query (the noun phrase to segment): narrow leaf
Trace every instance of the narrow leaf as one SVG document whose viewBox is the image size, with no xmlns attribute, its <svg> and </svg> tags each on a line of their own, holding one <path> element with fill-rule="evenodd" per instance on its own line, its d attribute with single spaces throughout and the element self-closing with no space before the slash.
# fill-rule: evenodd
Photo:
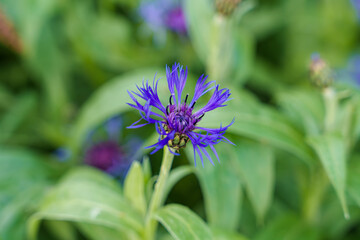
<svg viewBox="0 0 360 240">
<path fill-rule="evenodd" d="M 205 208 L 209 223 L 213 226 L 228 230 L 234 230 L 236 229 L 240 214 L 242 201 L 242 194 L 239 174 L 235 166 L 236 157 L 235 147 L 226 143 L 221 143 L 215 146 L 221 163 L 215 166 L 211 165 L 209 161 L 205 159 L 205 167 L 199 166 L 195 168 L 197 177 L 198 177 L 204 196 Z M 189 159 L 193 164 L 193 151 L 188 147 L 187 153 Z M 211 158 L 216 159 L 216 157 L 211 153 Z"/>
<path fill-rule="evenodd" d="M 272 150 L 268 146 L 244 141 L 237 143 L 237 157 L 238 169 L 244 180 L 248 196 L 255 210 L 256 215 L 259 222 L 262 223 L 266 213 L 272 201 L 274 186 L 274 166 L 275 164 Z"/>
<path fill-rule="evenodd" d="M 346 173 L 346 146 L 345 139 L 339 134 L 334 133 L 330 133 L 325 135 L 313 137 L 312 136 L 309 140 L 310 145 L 312 146 L 318 155 L 321 162 L 332 184 L 333 185 L 341 203 L 344 213 L 345 217 L 348 218 L 348 211 L 346 201 L 345 193 Z"/>
<path fill-rule="evenodd" d="M 146 207 L 145 193 L 144 180 L 144 176 L 143 171 L 141 165 L 137 162 L 135 161 L 132 165 L 128 173 L 124 183 L 124 195 L 134 207 L 136 209 L 143 215 L 145 215 Z"/>
</svg>

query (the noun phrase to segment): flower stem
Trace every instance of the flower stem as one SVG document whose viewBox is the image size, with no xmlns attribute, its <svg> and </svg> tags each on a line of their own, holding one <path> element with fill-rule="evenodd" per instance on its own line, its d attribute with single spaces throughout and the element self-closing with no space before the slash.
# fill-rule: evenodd
<svg viewBox="0 0 360 240">
<path fill-rule="evenodd" d="M 157 225 L 157 221 L 152 218 L 154 213 L 160 206 L 162 202 L 164 195 L 165 184 L 167 180 L 172 164 L 174 156 L 169 150 L 167 146 L 165 146 L 164 149 L 163 158 L 159 175 L 155 186 L 155 190 L 151 198 L 150 203 L 146 217 L 145 224 L 145 239 L 147 240 L 151 240 L 155 239 Z"/>
<path fill-rule="evenodd" d="M 329 132 L 329 131 L 333 130 L 336 118 L 336 114 L 338 102 L 336 101 L 338 100 L 335 92 L 333 88 L 332 87 L 328 87 L 323 90 L 323 96 L 325 104 L 325 117 L 324 128 L 325 132 Z"/>
</svg>

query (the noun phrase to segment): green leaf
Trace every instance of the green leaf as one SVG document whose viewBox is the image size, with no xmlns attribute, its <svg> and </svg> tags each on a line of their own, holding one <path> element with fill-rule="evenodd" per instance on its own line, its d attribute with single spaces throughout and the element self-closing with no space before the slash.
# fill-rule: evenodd
<svg viewBox="0 0 360 240">
<path fill-rule="evenodd" d="M 319 134 L 323 127 L 324 111 L 324 107 L 323 100 L 318 92 L 319 91 L 313 91 L 309 89 L 302 89 L 290 90 L 286 90 L 278 93 L 277 100 L 284 111 L 296 125 L 303 129 L 308 135 L 315 134 Z"/>
<path fill-rule="evenodd" d="M 30 239 L 36 239 L 38 228 L 41 220 L 45 219 L 65 221 L 70 221 L 78 223 L 88 223 L 106 227 L 116 230 L 119 234 L 127 237 L 127 239 L 139 239 L 143 229 L 142 220 L 136 209 L 133 209 L 131 205 L 122 197 L 120 188 L 115 189 L 113 180 L 102 172 L 88 168 L 80 168 L 69 173 L 51 193 L 45 200 L 38 212 L 33 215 L 29 221 L 28 228 L 28 234 Z"/>
<path fill-rule="evenodd" d="M 152 175 L 152 172 L 149 158 L 148 156 L 144 156 L 143 159 L 142 163 L 144 176 L 145 182 L 148 182 L 150 179 Z"/>
<path fill-rule="evenodd" d="M 32 152 L 24 149 L 6 147 L 0 147 L 0 230 L 0 239 L 24 239 L 26 231 L 26 220 L 32 212 L 43 196 L 43 195 L 49 184 L 47 178 L 48 170 L 41 161 L 40 157 Z"/>
<path fill-rule="evenodd" d="M 234 231 L 234 232 L 225 231 L 221 229 L 215 228 L 213 228 L 211 229 L 214 237 L 214 239 L 219 240 L 246 240 L 248 239 L 244 236 Z"/>
<path fill-rule="evenodd" d="M 239 174 L 236 168 L 236 158 L 235 147 L 226 143 L 219 143 L 216 147 L 218 155 L 220 160 L 220 164 L 215 166 L 211 165 L 209 161 L 205 158 L 204 161 L 204 167 L 198 165 L 195 169 L 204 195 L 205 207 L 209 223 L 213 226 L 228 230 L 235 230 L 239 219 L 240 211 L 242 200 L 241 184 L 240 181 Z M 193 151 L 189 148 L 186 150 L 189 161 L 194 162 L 193 157 Z M 213 159 L 217 159 L 214 155 L 209 153 Z"/>
<path fill-rule="evenodd" d="M 7 198 L 12 200 L 0 207 L 0 229 L 3 229 L 0 233 L 0 238 L 7 239 L 22 239 L 25 237 L 26 229 L 26 219 L 33 211 L 35 206 L 42 198 L 44 194 L 45 190 L 48 186 L 48 184 L 44 182 L 38 182 L 34 181 L 25 186 L 15 188 L 18 191 L 8 194 L 0 193 L 6 195 Z"/>
<path fill-rule="evenodd" d="M 345 193 L 346 173 L 346 143 L 344 138 L 340 134 L 332 133 L 328 133 L 320 136 L 316 136 L 309 138 L 309 143 L 315 150 L 332 184 L 333 185 L 341 203 L 344 213 L 345 217 L 348 218 L 348 211 L 346 201 Z"/>
<path fill-rule="evenodd" d="M 254 239 L 257 240 L 272 240 L 276 239 L 297 240 L 301 240 L 306 239 L 313 240 L 320 239 L 318 235 L 319 235 L 316 229 L 311 228 L 301 221 L 299 216 L 291 214 L 284 214 L 270 222 L 264 229 L 258 232 Z"/>
<path fill-rule="evenodd" d="M 90 239 L 95 240 L 104 239 L 109 240 L 128 239 L 129 236 L 112 228 L 107 227 L 94 224 L 85 223 L 81 222 L 76 224 L 77 226 L 84 234 L 86 236 Z"/>
<path fill-rule="evenodd" d="M 190 240 L 197 239 L 195 240 L 209 239 L 209 240 L 213 239 L 210 229 L 208 227 L 200 217 L 199 217 L 188 208 L 180 205 L 175 204 L 171 204 L 164 207 L 160 209 L 155 213 L 155 217 L 168 231 L 175 239 L 180 240 Z"/>
<path fill-rule="evenodd" d="M 90 185 L 95 185 L 102 186 L 110 190 L 119 195 L 122 195 L 121 188 L 120 184 L 119 183 L 102 172 L 94 168 L 90 167 L 82 166 L 84 167 L 79 167 L 69 172 L 61 181 L 62 185 L 70 185 L 73 183 L 77 184 L 77 183 L 86 185 L 88 180 Z"/>
<path fill-rule="evenodd" d="M 141 84 L 143 79 L 151 81 L 157 72 L 156 78 L 164 77 L 163 71 L 156 69 L 144 69 L 142 70 L 137 70 L 134 72 L 128 73 L 114 79 L 103 86 L 89 99 L 81 110 L 78 118 L 74 127 L 74 131 L 70 145 L 75 151 L 81 144 L 90 130 L 112 116 L 131 110 L 133 110 L 125 103 L 132 102 L 126 90 L 136 90 L 136 84 Z M 165 87 L 165 84 L 160 85 Z"/>
<path fill-rule="evenodd" d="M 48 170 L 41 161 L 40 157 L 32 152 L 24 149 L 18 148 L 4 147 L 0 146 L 0 186 L 4 187 L 9 184 L 15 182 L 23 183 L 22 179 L 41 180 L 45 180 L 47 175 Z"/>
<path fill-rule="evenodd" d="M 142 167 L 138 162 L 134 161 L 128 173 L 124 183 L 124 196 L 131 202 L 135 209 L 136 209 L 144 216 L 145 216 L 146 208 L 145 191 L 144 182 L 144 175 L 142 169 Z"/>
<path fill-rule="evenodd" d="M 247 193 L 254 208 L 258 220 L 261 224 L 272 201 L 274 186 L 274 177 L 275 173 L 274 166 L 275 165 L 273 152 L 270 147 L 254 143 L 242 141 L 243 142 L 236 142 L 237 147 L 236 148 L 237 156 L 236 161 L 238 164 L 238 168 L 243 178 L 246 187 Z"/>
<path fill-rule="evenodd" d="M 29 115 L 34 110 L 36 102 L 36 95 L 32 93 L 25 93 L 27 94 L 20 95 L 16 101 L 15 103 L 11 104 L 11 107 L 9 112 L 8 112 L 1 118 L 0 123 L 0 142 L 5 141 L 9 138 L 20 125 Z"/>
<path fill-rule="evenodd" d="M 355 155 L 350 163 L 348 167 L 347 189 L 347 190 L 351 198 L 360 206 L 360 177 L 359 179 L 360 173 L 360 157 L 359 155 Z"/>
<path fill-rule="evenodd" d="M 309 146 L 305 142 L 304 135 L 294 126 L 291 123 L 288 119 L 271 108 L 267 108 L 259 104 L 248 102 L 242 102 L 237 105 L 237 111 L 233 111 L 229 108 L 226 107 L 206 114 L 201 123 L 205 127 L 209 127 L 218 128 L 220 124 L 225 122 L 227 125 L 232 119 L 236 119 L 234 123 L 227 131 L 242 136 L 248 137 L 262 143 L 267 143 L 273 146 L 291 153 L 307 163 L 311 163 L 313 160 L 313 152 Z M 234 99 L 236 104 L 239 102 Z"/>
</svg>

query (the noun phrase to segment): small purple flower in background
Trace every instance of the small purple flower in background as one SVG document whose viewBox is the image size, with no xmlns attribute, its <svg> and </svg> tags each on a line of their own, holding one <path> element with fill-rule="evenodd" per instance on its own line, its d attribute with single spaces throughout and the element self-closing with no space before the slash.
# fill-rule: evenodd
<svg viewBox="0 0 360 240">
<path fill-rule="evenodd" d="M 123 180 L 125 177 L 133 161 L 138 158 L 138 150 L 141 146 L 141 142 L 133 137 L 130 141 L 124 142 L 119 141 L 119 137 L 122 129 L 122 119 L 119 117 L 115 117 L 105 121 L 107 122 L 91 133 L 86 145 L 87 145 L 84 155 L 84 163 L 99 169 L 107 173 L 116 178 Z"/>
<path fill-rule="evenodd" d="M 196 84 L 194 95 L 191 101 L 188 99 L 189 95 L 183 96 L 183 91 L 187 78 L 187 67 L 185 70 L 178 64 L 174 64 L 171 69 L 166 66 L 166 75 L 169 89 L 171 94 L 169 100 L 169 104 L 165 107 L 160 100 L 157 91 L 158 81 L 154 79 L 152 88 L 147 81 L 141 87 L 137 86 L 138 92 L 128 92 L 135 104 L 127 104 L 140 111 L 141 119 L 127 128 L 138 128 L 150 124 L 155 124 L 156 129 L 160 136 L 157 143 L 146 148 L 155 148 L 152 153 L 156 152 L 167 145 L 172 153 L 178 155 L 176 152 L 185 147 L 190 140 L 194 149 L 195 164 L 196 166 L 196 152 L 200 157 L 203 166 L 203 153 L 214 166 L 213 161 L 205 148 L 209 146 L 219 161 L 214 145 L 221 141 L 225 141 L 231 143 L 224 135 L 229 126 L 231 126 L 233 122 L 227 126 L 214 129 L 196 126 L 201 120 L 205 113 L 220 107 L 225 107 L 224 103 L 229 100 L 230 93 L 229 89 L 219 89 L 219 85 L 213 85 L 214 81 L 206 83 L 207 76 L 201 75 Z M 214 88 L 214 92 L 208 103 L 200 109 L 194 112 L 194 107 L 199 98 Z M 146 104 L 140 104 L 135 96 L 144 100 Z M 138 124 L 141 120 L 145 120 L 146 123 Z M 158 111 L 151 111 L 155 107 Z"/>
<path fill-rule="evenodd" d="M 360 55 L 354 55 L 354 56 L 350 58 L 345 68 L 338 71 L 337 73 L 337 77 L 340 81 L 350 83 L 348 84 L 354 85 L 358 87 L 360 87 Z"/>
<path fill-rule="evenodd" d="M 180 1 L 176 0 L 157 0 L 151 1 L 147 0 L 143 0 L 140 5 L 139 9 L 139 13 L 149 27 L 155 32 L 163 31 L 164 30 L 169 29 L 180 34 L 186 34 L 187 30 L 185 18 L 183 10 L 181 6 Z"/>
<path fill-rule="evenodd" d="M 356 12 L 358 19 L 360 19 L 360 0 L 350 0 Z"/>
</svg>

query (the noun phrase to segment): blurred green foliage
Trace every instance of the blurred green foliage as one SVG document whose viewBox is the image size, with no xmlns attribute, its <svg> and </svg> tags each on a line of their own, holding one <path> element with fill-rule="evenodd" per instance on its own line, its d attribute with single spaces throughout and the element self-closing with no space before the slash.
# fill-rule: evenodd
<svg viewBox="0 0 360 240">
<path fill-rule="evenodd" d="M 232 98 L 227 107 L 206 115 L 201 123 L 207 127 L 219 127 L 220 123 L 228 124 L 235 116 L 235 122 L 227 134 L 236 146 L 219 144 L 217 148 L 221 160 L 220 164 L 194 167 L 191 146 L 176 157 L 166 188 L 166 205 L 153 216 L 164 226 L 158 230 L 159 239 L 326 239 L 360 239 L 360 189 L 359 180 L 360 94 L 359 87 L 349 86 L 338 77 L 330 93 L 311 85 L 308 72 L 312 54 L 317 51 L 333 70 L 344 68 L 349 57 L 359 52 L 360 24 L 354 8 L 348 0 L 315 1 L 311 0 L 243 0 L 230 16 L 219 14 L 213 0 L 181 0 L 189 32 L 184 36 L 166 29 L 165 41 L 160 44 L 156 40 L 156 32 L 150 32 L 138 12 L 140 1 L 122 0 L 0 0 L 0 240 L 38 239 L 143 239 L 145 214 L 159 167 L 161 154 L 150 155 L 151 160 L 133 164 L 125 182 L 120 184 L 102 172 L 83 166 L 84 145 L 90 132 L 112 116 L 123 115 L 125 124 L 130 125 L 137 116 L 126 104 L 130 100 L 126 91 L 132 90 L 144 80 L 160 78 L 159 87 L 160 96 L 164 102 L 168 101 L 164 68 L 176 61 L 189 67 L 188 91 L 192 92 L 197 77 L 203 73 L 232 91 Z M 132 131 L 122 129 L 125 136 L 135 135 L 144 141 L 144 147 L 152 144 L 158 139 L 153 128 Z M 55 149 L 66 148 L 71 152 L 70 158 L 62 162 L 54 156 Z"/>
</svg>

